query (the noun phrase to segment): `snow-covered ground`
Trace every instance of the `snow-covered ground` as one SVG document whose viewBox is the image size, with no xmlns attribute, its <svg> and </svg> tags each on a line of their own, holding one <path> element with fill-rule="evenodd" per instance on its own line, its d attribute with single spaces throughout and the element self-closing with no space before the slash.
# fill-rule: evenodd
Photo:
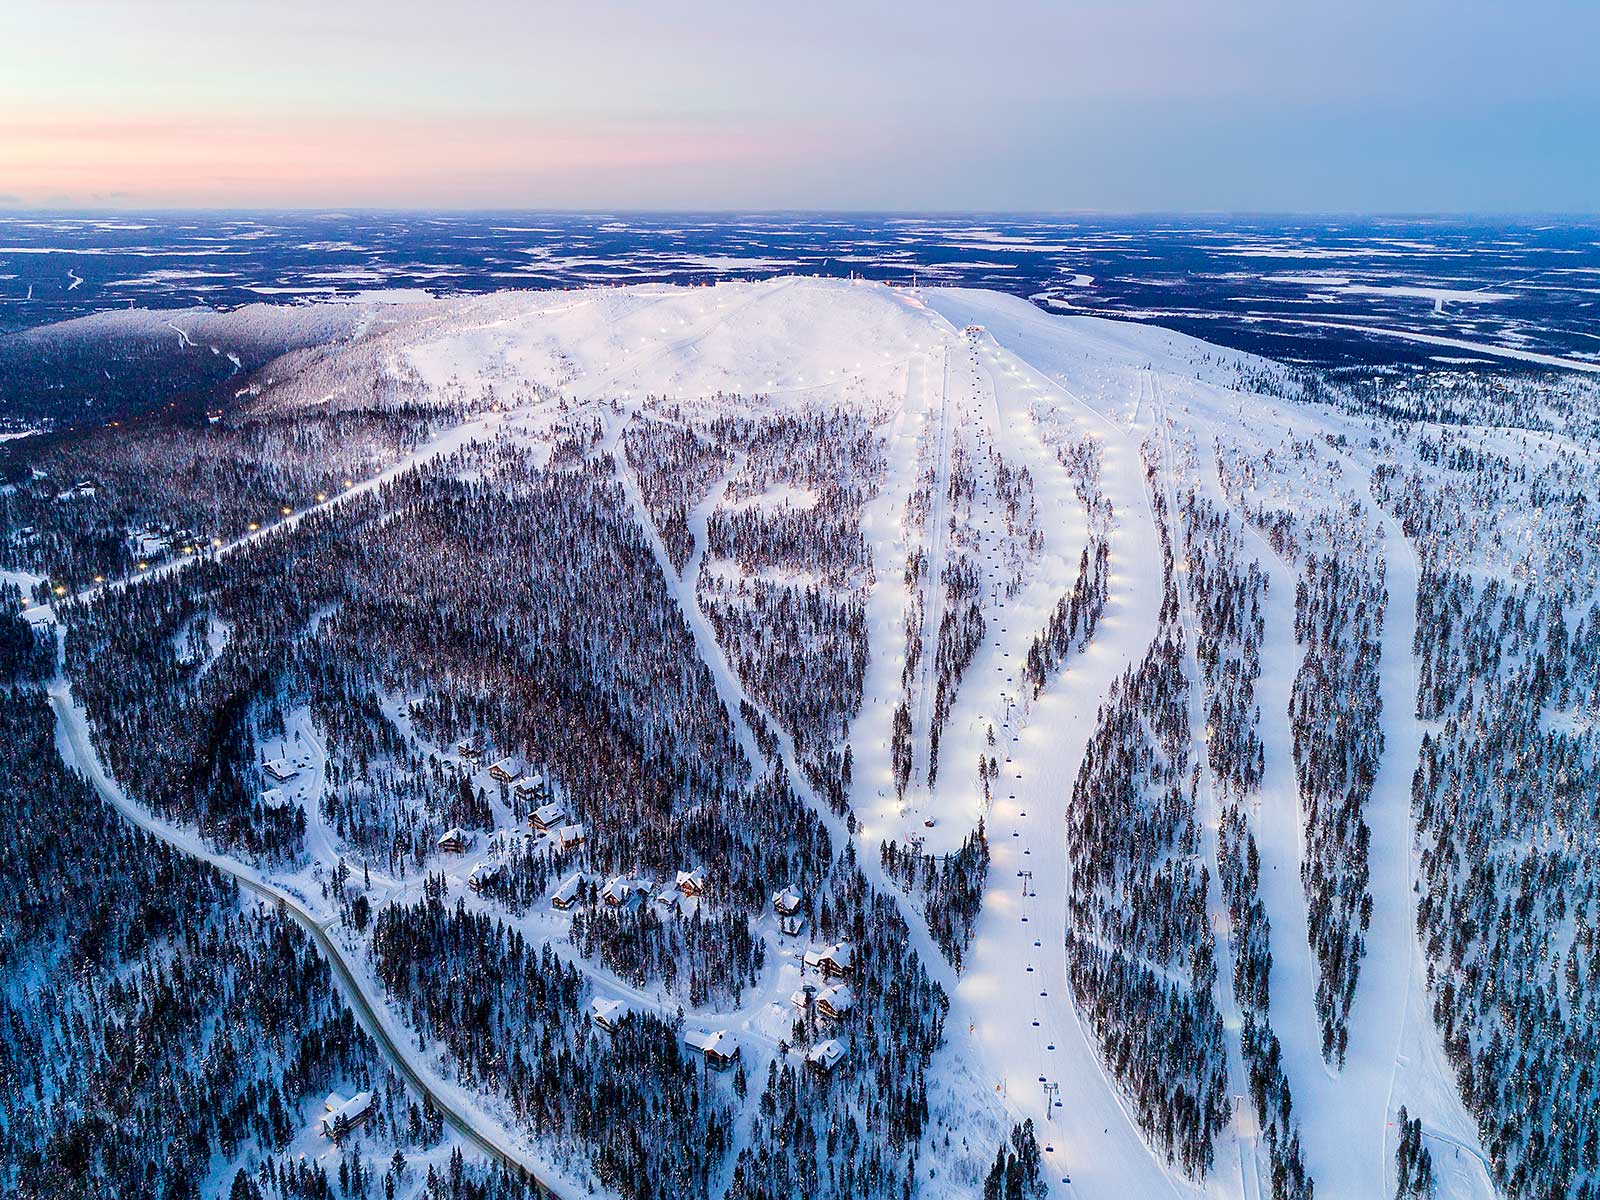
<svg viewBox="0 0 1600 1200">
<path fill-rule="evenodd" d="M 519 380 L 535 380 L 606 416 L 608 445 L 650 398 L 667 397 L 695 414 L 824 403 L 859 407 L 886 445 L 887 473 L 861 519 L 874 567 L 866 605 L 870 650 L 861 709 L 851 728 L 855 830 L 811 795 L 786 736 L 779 748 L 798 794 L 812 803 L 839 850 L 853 838 L 868 880 L 900 901 L 917 953 L 953 998 L 945 1045 L 936 1061 L 937 1120 L 986 1130 L 1033 1118 L 1052 1196 L 1100 1198 L 1212 1195 L 1257 1200 L 1270 1194 L 1252 1111 L 1236 1118 L 1217 1139 L 1215 1166 L 1204 1181 L 1188 1180 L 1147 1142 L 1065 978 L 1067 867 L 1062 816 L 1109 685 L 1151 645 L 1161 601 L 1161 547 L 1139 447 L 1146 437 L 1193 445 L 1196 454 L 1163 456 L 1181 484 L 1226 504 L 1210 449 L 1218 440 L 1260 454 L 1294 437 L 1356 432 L 1352 421 L 1229 390 L 1248 358 L 1156 327 L 1048 314 L 1017 298 L 964 290 L 903 291 L 860 282 L 789 279 L 692 289 L 655 286 L 456 299 L 406 354 L 429 388 L 494 386 L 512 411 L 486 416 L 425 446 L 428 456 L 491 433 L 537 443 L 550 428 L 547 400 L 512 400 Z M 1293 630 L 1296 571 L 1251 530 L 1246 544 L 1270 579 L 1259 698 L 1266 773 L 1250 819 L 1261 850 L 1261 892 L 1272 925 L 1271 1015 L 1283 1049 L 1307 1163 L 1321 1196 L 1379 1197 L 1393 1194 L 1395 1115 L 1402 1104 L 1425 1121 L 1445 1197 L 1492 1196 L 1473 1122 L 1461 1106 L 1428 1011 L 1422 955 L 1414 941 L 1410 781 L 1423 729 L 1413 715 L 1416 564 L 1395 522 L 1379 513 L 1366 489 L 1370 462 L 1344 449 L 1332 493 L 1317 500 L 1365 506 L 1384 530 L 1390 603 L 1382 641 L 1385 754 L 1370 806 L 1373 914 L 1343 1069 L 1323 1063 L 1300 865 L 1301 822 L 1287 711 L 1299 653 Z M 891 721 L 902 694 L 909 534 L 903 513 L 925 463 L 935 471 L 928 626 L 938 628 L 938 569 L 956 518 L 942 505 L 954 438 L 975 450 L 978 484 L 965 529 L 981 565 L 985 637 L 963 678 L 944 731 L 937 784 L 927 785 L 929 682 L 913 683 L 915 775 L 903 801 L 896 796 L 890 759 Z M 1032 699 L 1021 675 L 1029 646 L 1075 578 L 1091 525 L 1052 442 L 1064 433 L 1099 444 L 1103 493 L 1112 505 L 1110 597 L 1094 638 Z M 879 868 L 879 842 L 917 843 L 933 854 L 955 849 L 982 818 L 993 860 L 972 947 L 959 973 L 942 957 L 918 908 Z M 727 478 L 689 515 L 696 555 L 681 576 L 673 571 L 629 469 L 621 479 L 752 763 L 760 757 L 739 705 L 750 698 L 701 609 L 694 589 L 709 515 L 722 500 Z M 797 951 L 762 927 L 774 958 L 736 1010 L 688 1015 L 736 1031 L 758 1076 L 788 1030 Z M 284 801 L 305 806 L 312 861 L 328 871 L 343 851 L 318 809 L 324 755 L 310 714 L 296 710 L 273 753 L 299 764 Z M 1009 558 L 990 451 L 1031 476 L 1039 541 Z M 679 998 L 638 991 L 577 959 L 602 994 L 671 1012 Z M 58 686 L 64 749 L 94 776 L 78 709 Z M 298 898 L 320 922 L 332 918 L 306 874 L 261 884 Z M 979 754 L 994 754 L 1001 769 L 988 805 L 971 768 Z M 1235 1093 L 1241 1091 L 1237 1012 L 1223 1001 Z M 529 936 L 559 939 L 564 919 L 544 912 L 522 922 Z M 737 503 L 802 507 L 815 499 L 791 488 Z M 1215 859 L 1215 807 L 1202 801 L 1203 852 Z M 962 1194 L 953 1165 L 928 1184 L 928 1193 Z M 196 836 L 162 828 L 162 836 L 215 861 Z M 419 1053 L 419 1070 L 445 1090 L 437 1064 Z M 926 1160 L 939 1168 L 947 1156 L 930 1135 Z M 356 964 L 360 985 L 377 992 L 376 978 Z M 376 487 L 404 464 L 351 490 Z M 993 1140 L 972 1152 L 992 1160 Z M 459 884 L 472 857 L 450 872 Z M 389 895 L 401 885 L 373 876 Z"/>
</svg>

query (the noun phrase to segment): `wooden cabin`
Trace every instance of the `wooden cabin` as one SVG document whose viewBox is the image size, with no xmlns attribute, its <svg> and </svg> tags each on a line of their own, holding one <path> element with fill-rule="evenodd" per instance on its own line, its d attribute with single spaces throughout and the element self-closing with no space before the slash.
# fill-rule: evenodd
<svg viewBox="0 0 1600 1200">
<path fill-rule="evenodd" d="M 362 1092 L 347 1100 L 335 1094 L 330 1094 L 325 1105 L 325 1112 L 319 1121 L 323 1135 L 336 1140 L 369 1118 L 373 1110 L 373 1098 L 371 1092 Z"/>
<path fill-rule="evenodd" d="M 565 805 L 558 801 L 551 801 L 533 811 L 529 818 L 531 827 L 539 833 L 548 833 L 565 821 L 566 813 Z"/>
<path fill-rule="evenodd" d="M 726 1029 L 707 1032 L 693 1031 L 685 1034 L 685 1043 L 702 1054 L 708 1066 L 720 1070 L 731 1068 L 740 1057 L 740 1047 Z"/>
<path fill-rule="evenodd" d="M 805 1059 L 808 1066 L 820 1075 L 829 1075 L 835 1069 L 845 1056 L 845 1048 L 838 1040 L 830 1038 L 816 1045 L 806 1054 Z"/>
<path fill-rule="evenodd" d="M 513 755 L 501 759 L 490 766 L 489 771 L 491 778 L 502 784 L 510 785 L 522 779 L 526 773 L 526 767 L 520 756 Z"/>
<path fill-rule="evenodd" d="M 438 848 L 442 851 L 454 853 L 463 853 L 472 846 L 474 839 L 472 834 L 458 827 L 453 827 L 440 836 L 437 842 Z"/>
<path fill-rule="evenodd" d="M 854 970 L 853 947 L 848 943 L 842 942 L 820 950 L 811 950 L 806 953 L 803 960 L 805 966 L 817 969 L 826 980 L 851 978 Z"/>
<path fill-rule="evenodd" d="M 264 762 L 262 768 L 265 774 L 277 782 L 282 783 L 290 781 L 297 777 L 299 769 L 295 764 L 286 759 L 278 758 Z"/>
<path fill-rule="evenodd" d="M 469 874 L 467 881 L 469 888 L 476 892 L 480 892 L 502 874 L 502 864 L 491 861 L 485 861 L 475 865 Z"/>
<path fill-rule="evenodd" d="M 593 1023 L 598 1027 L 608 1032 L 614 1032 L 620 1022 L 628 1016 L 630 1011 L 625 1001 L 619 999 L 597 998 L 591 1003 L 591 1015 Z"/>
<path fill-rule="evenodd" d="M 565 911 L 570 909 L 576 904 L 585 880 L 582 873 L 574 873 L 565 880 L 561 884 L 551 896 L 551 905 L 558 910 Z"/>
<path fill-rule="evenodd" d="M 805 900 L 804 893 L 797 887 L 791 884 L 780 891 L 774 894 L 772 902 L 774 911 L 781 917 L 792 917 L 800 914 L 804 907 Z"/>
<path fill-rule="evenodd" d="M 831 1021 L 840 1021 L 854 1007 L 854 994 L 849 984 L 837 984 L 824 990 L 816 999 L 816 1010 L 819 1015 Z"/>
<path fill-rule="evenodd" d="M 585 835 L 582 825 L 574 823 L 560 826 L 552 831 L 551 836 L 562 851 L 574 849 L 584 843 Z"/>
</svg>

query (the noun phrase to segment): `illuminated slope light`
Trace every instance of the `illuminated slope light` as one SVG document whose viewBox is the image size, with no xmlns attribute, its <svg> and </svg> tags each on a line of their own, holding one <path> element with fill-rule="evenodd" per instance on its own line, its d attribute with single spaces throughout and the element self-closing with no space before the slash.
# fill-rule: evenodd
<svg viewBox="0 0 1600 1200">
<path fill-rule="evenodd" d="M 221 538 L 213 538 L 211 542 L 212 547 L 216 548 L 221 547 L 222 543 Z"/>
<path fill-rule="evenodd" d="M 247 527 L 249 531 L 253 532 L 258 531 L 260 527 L 258 523 L 252 521 Z"/>
<path fill-rule="evenodd" d="M 104 575 L 97 575 L 93 577 L 95 583 L 99 584 L 104 582 Z"/>
<path fill-rule="evenodd" d="M 54 592 L 57 596 L 66 594 L 66 588 L 58 584 L 54 589 Z"/>
<path fill-rule="evenodd" d="M 149 566 L 148 562 L 140 562 L 138 565 L 138 569 L 142 571 L 147 570 Z"/>
<path fill-rule="evenodd" d="M 292 507 L 285 505 L 280 510 L 281 514 L 285 516 L 291 515 L 293 511 Z"/>
<path fill-rule="evenodd" d="M 349 479 L 343 480 L 343 485 L 345 488 L 349 488 L 353 486 L 353 481 Z"/>
</svg>

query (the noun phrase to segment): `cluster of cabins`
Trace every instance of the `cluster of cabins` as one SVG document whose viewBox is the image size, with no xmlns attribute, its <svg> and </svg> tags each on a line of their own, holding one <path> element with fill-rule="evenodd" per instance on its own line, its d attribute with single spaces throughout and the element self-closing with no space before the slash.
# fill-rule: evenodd
<svg viewBox="0 0 1600 1200">
<path fill-rule="evenodd" d="M 474 891 L 481 891 L 502 874 L 506 859 L 529 846 L 529 837 L 545 841 L 563 851 L 571 851 L 583 845 L 585 838 L 582 825 L 570 820 L 565 802 L 553 796 L 551 788 L 543 775 L 531 770 L 521 756 L 508 756 L 491 764 L 487 772 L 495 782 L 510 788 L 518 804 L 529 808 L 529 834 L 513 830 L 500 830 L 490 836 L 488 847 L 491 857 L 476 863 L 468 874 L 467 883 Z M 474 847 L 476 839 L 471 831 L 454 826 L 438 837 L 437 846 L 442 853 L 464 854 Z M 457 756 L 474 768 L 482 763 L 482 744 L 474 737 L 457 743 Z"/>
<path fill-rule="evenodd" d="M 653 879 L 647 876 L 617 875 L 608 880 L 598 892 L 600 901 L 610 907 L 632 912 L 651 902 L 661 916 L 690 916 L 695 910 L 706 889 L 706 876 L 704 868 L 697 867 L 689 870 L 679 870 L 673 881 L 663 881 L 659 889 Z M 551 895 L 551 906 L 562 911 L 571 910 L 581 899 L 587 878 L 581 871 L 566 878 Z"/>
<path fill-rule="evenodd" d="M 731 1068 L 740 1058 L 740 1046 L 727 1029 L 708 1030 L 691 1030 L 684 1033 L 684 1042 L 691 1049 L 701 1054 L 708 1066 L 719 1070 Z M 620 1024 L 632 1011 L 624 1000 L 612 998 L 596 998 L 591 1005 L 591 1018 L 594 1025 L 607 1033 L 614 1033 Z"/>
</svg>

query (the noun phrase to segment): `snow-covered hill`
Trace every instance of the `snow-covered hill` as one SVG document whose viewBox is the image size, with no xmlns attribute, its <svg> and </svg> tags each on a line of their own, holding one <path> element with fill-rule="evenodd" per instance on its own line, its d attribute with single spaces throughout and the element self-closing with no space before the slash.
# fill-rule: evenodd
<svg viewBox="0 0 1600 1200">
<path fill-rule="evenodd" d="M 1555 1178 L 1575 1190 L 1595 1173 L 1592 1151 L 1518 1125 L 1506 1093 L 1475 1083 L 1488 1039 L 1545 1049 L 1536 1095 L 1594 1104 L 1596 1082 L 1574 1049 L 1595 1026 L 1594 857 L 1574 847 L 1600 819 L 1566 788 L 1558 828 L 1504 828 L 1449 850 L 1414 773 L 1446 734 L 1444 700 L 1417 701 L 1452 649 L 1419 631 L 1446 565 L 1472 580 L 1475 564 L 1440 550 L 1472 506 L 1435 475 L 1480 467 L 1496 430 L 1437 431 L 1296 398 L 1320 394 L 1285 368 L 1155 327 L 1053 315 L 996 293 L 792 278 L 756 283 L 503 294 L 365 310 L 360 327 L 270 365 L 212 438 L 235 464 L 269 431 L 330 409 L 369 458 L 317 474 L 332 442 L 275 438 L 271 501 L 249 525 L 237 494 L 196 516 L 194 478 L 144 470 L 117 514 L 203 527 L 202 570 L 157 572 L 63 605 L 71 672 L 103 756 L 133 798 L 244 862 L 330 922 L 430 1074 L 452 1078 L 561 1180 L 642 1196 L 568 1124 L 528 1111 L 518 1074 L 434 1006 L 427 939 L 444 936 L 437 894 L 576 970 L 584 995 L 726 1033 L 742 1050 L 736 1089 L 715 1077 L 680 1107 L 670 1068 L 639 1069 L 651 1138 L 693 1133 L 698 1148 L 647 1161 L 682 1172 L 694 1194 L 767 1195 L 820 1169 L 817 1193 L 974 1195 L 1012 1126 L 1031 1120 L 1042 1188 L 1058 1197 L 1309 1195 L 1390 1197 L 1425 1149 L 1437 1195 L 1473 1199 Z M 1531 1015 L 1458 1005 L 1506 962 L 1445 914 L 1417 933 L 1420 886 L 1442 893 L 1531 838 L 1550 865 L 1529 885 L 1566 972 Z M 1540 643 L 1559 681 L 1542 710 L 1563 770 L 1595 776 L 1594 538 L 1563 541 L 1565 558 L 1512 570 L 1556 634 Z M 1520 434 L 1512 469 L 1559 470 L 1529 493 L 1506 488 L 1494 544 L 1557 536 L 1514 524 L 1519 503 L 1572 503 L 1597 470 L 1592 438 L 1558 444 Z M 533 1058 L 583 1026 L 557 1001 L 511 1004 L 499 993 L 474 1009 Z M 107 574 L 67 524 L 28 569 Z M 213 653 L 178 662 L 185 629 L 226 628 Z M 673 900 L 672 869 L 704 871 L 691 917 Z M 851 997 L 821 1018 L 813 1006 L 850 958 Z M 526 795 L 488 763 L 514 755 L 542 782 Z M 524 837 L 534 807 L 583 835 Z M 634 917 L 628 880 L 644 876 L 660 914 Z M 1462 667 L 1482 692 L 1501 664 L 1479 650 Z M 789 884 L 800 893 L 798 930 L 769 901 Z M 807 1058 L 833 1039 L 844 1054 L 830 1075 Z M 577 916 L 550 902 L 578 872 Z M 380 437 L 362 423 L 401 412 L 409 423 Z M 449 827 L 466 826 L 470 853 L 440 846 Z M 252 778 L 269 759 L 293 782 Z"/>
</svg>

